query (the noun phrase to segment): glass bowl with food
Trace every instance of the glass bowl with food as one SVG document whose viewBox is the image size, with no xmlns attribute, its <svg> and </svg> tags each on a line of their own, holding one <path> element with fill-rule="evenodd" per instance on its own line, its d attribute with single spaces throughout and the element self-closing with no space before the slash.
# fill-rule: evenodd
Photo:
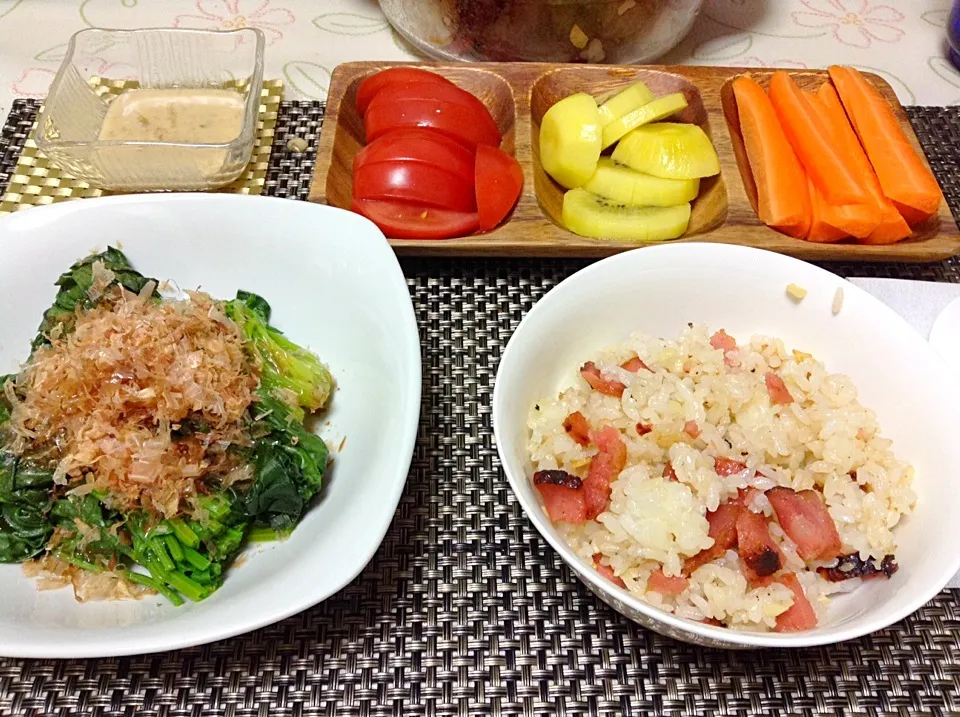
<svg viewBox="0 0 960 717">
<path fill-rule="evenodd" d="M 418 49 L 438 59 L 474 61 L 526 61 L 634 64 L 652 61 L 669 51 L 689 32 L 702 4 L 702 0 L 380 0 L 381 7 L 394 28 Z"/>
<path fill-rule="evenodd" d="M 92 28 L 74 34 L 38 119 L 36 141 L 39 151 L 72 177 L 102 189 L 125 191 L 172 190 L 203 190 L 223 186 L 240 176 L 252 156 L 262 91 L 264 35 L 256 28 L 221 31 L 173 29 L 107 30 Z"/>
</svg>

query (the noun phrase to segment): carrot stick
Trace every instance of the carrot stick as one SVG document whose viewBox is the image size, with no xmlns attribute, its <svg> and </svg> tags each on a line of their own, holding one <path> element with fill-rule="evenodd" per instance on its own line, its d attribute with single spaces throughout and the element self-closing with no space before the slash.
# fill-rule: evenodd
<svg viewBox="0 0 960 717">
<path fill-rule="evenodd" d="M 742 134 L 750 168 L 753 174 L 758 193 L 758 217 L 767 225 L 793 237 L 804 238 L 808 232 L 811 220 L 811 207 L 804 170 L 784 133 L 768 96 L 760 85 L 752 79 L 742 76 L 733 81 L 733 85 Z"/>
<path fill-rule="evenodd" d="M 814 208 L 814 218 L 837 228 L 847 235 L 862 239 L 874 233 L 881 223 L 882 215 L 880 203 L 868 191 L 868 202 L 860 204 L 837 204 L 827 201 L 824 196 L 820 206 Z M 804 92 L 808 102 L 824 128 L 828 140 L 846 167 L 852 171 L 855 177 L 860 179 L 865 189 L 866 184 L 852 156 L 851 148 L 844 146 L 839 131 L 833 127 L 833 119 L 829 114 L 817 94 Z M 853 140 L 859 147 L 859 143 L 854 135 Z"/>
<path fill-rule="evenodd" d="M 890 105 L 859 71 L 851 67 L 831 66 L 828 71 L 844 107 L 876 173 L 884 193 L 910 222 L 914 223 L 937 213 L 942 199 L 942 194 L 936 179 L 911 145 Z"/>
<path fill-rule="evenodd" d="M 833 243 L 848 237 L 848 233 L 838 228 L 826 219 L 827 210 L 829 210 L 830 206 L 823 194 L 812 180 L 808 178 L 809 191 L 811 199 L 812 219 L 809 231 L 806 237 L 807 241 L 818 243 Z"/>
<path fill-rule="evenodd" d="M 867 244 L 887 244 L 894 243 L 910 236 L 912 230 L 894 205 L 884 194 L 878 178 L 852 127 L 835 88 L 832 84 L 826 83 L 819 89 L 817 96 L 819 107 L 829 126 L 836 144 L 845 154 L 845 162 L 854 169 L 868 191 L 881 221 L 876 229 L 867 236 L 861 238 L 861 242 Z"/>
<path fill-rule="evenodd" d="M 832 204 L 854 204 L 867 203 L 869 199 L 867 193 L 844 163 L 830 139 L 827 130 L 803 93 L 789 74 L 783 71 L 774 72 L 770 85 L 770 97 L 785 134 L 809 176 Z"/>
</svg>

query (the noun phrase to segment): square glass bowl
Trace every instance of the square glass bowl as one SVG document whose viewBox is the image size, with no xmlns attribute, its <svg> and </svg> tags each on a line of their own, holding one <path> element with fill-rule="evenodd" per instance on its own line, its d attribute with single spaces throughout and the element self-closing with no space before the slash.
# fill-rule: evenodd
<svg viewBox="0 0 960 717">
<path fill-rule="evenodd" d="M 245 28 L 225 32 L 176 29 L 109 30 L 85 29 L 74 34 L 38 119 L 36 142 L 40 151 L 67 173 L 98 188 L 122 191 L 172 190 L 203 190 L 225 185 L 240 176 L 252 156 L 263 83 L 264 34 L 258 29 Z M 243 121 L 238 137 L 220 144 L 180 142 L 100 140 L 100 132 L 110 103 L 122 92 L 135 89 L 228 90 L 241 94 L 243 102 Z"/>
</svg>

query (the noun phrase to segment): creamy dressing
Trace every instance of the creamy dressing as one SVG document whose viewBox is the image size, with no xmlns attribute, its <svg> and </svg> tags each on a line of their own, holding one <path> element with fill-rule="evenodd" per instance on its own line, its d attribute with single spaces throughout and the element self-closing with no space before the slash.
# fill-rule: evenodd
<svg viewBox="0 0 960 717">
<path fill-rule="evenodd" d="M 145 141 L 199 143 L 229 143 L 240 135 L 244 118 L 244 96 L 237 92 L 228 90 L 195 88 L 191 89 L 150 89 L 132 90 L 121 94 L 109 104 L 98 138 L 107 141 Z"/>
</svg>

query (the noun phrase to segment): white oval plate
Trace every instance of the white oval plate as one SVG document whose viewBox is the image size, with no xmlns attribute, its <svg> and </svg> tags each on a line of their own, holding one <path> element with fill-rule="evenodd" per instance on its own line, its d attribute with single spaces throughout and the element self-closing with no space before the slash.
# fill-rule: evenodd
<svg viewBox="0 0 960 717">
<path fill-rule="evenodd" d="M 165 194 L 93 199 L 31 209 L 0 219 L 0 334 L 0 374 L 15 370 L 26 355 L 44 310 L 53 302 L 56 278 L 75 261 L 109 244 L 121 248 L 140 272 L 162 279 L 173 279 L 181 289 L 199 288 L 219 298 L 232 298 L 240 288 L 261 294 L 273 306 L 273 323 L 295 341 L 316 351 L 329 365 L 339 385 L 320 434 L 335 446 L 346 438 L 318 500 L 287 541 L 250 548 L 245 564 L 229 572 L 222 588 L 205 601 L 176 608 L 160 598 L 79 604 L 70 589 L 42 592 L 14 565 L 0 565 L 0 656 L 42 658 L 77 658 L 137 654 L 197 645 L 259 628 L 311 607 L 347 585 L 374 555 L 393 517 L 410 466 L 419 416 L 421 381 L 420 346 L 413 307 L 402 271 L 383 235 L 370 221 L 349 212 L 304 202 L 258 197 Z"/>
<path fill-rule="evenodd" d="M 499 454 L 509 480 L 530 520 L 594 593 L 620 612 L 647 627 L 679 639 L 715 647 L 796 647 L 836 643 L 884 628 L 915 611 L 940 591 L 960 566 L 960 491 L 956 489 L 957 459 L 955 431 L 960 424 L 960 387 L 931 348 L 899 315 L 862 289 L 816 266 L 775 253 L 731 245 L 688 243 L 644 248 L 605 259 L 573 275 L 549 292 L 526 316 L 508 344 L 499 367 L 493 399 L 493 421 Z M 893 440 L 896 454 L 916 467 L 915 489 L 919 496 L 916 512 L 897 527 L 899 572 L 890 580 L 871 580 L 853 593 L 834 599 L 824 623 L 813 630 L 791 634 L 760 634 L 707 626 L 663 612 L 615 585 L 577 557 L 548 520 L 529 479 L 533 470 L 526 449 L 528 412 L 535 402 L 558 391 L 576 375 L 576 368 L 596 352 L 638 331 L 667 338 L 676 337 L 687 322 L 706 324 L 713 330 L 723 328 L 742 341 L 757 333 L 781 338 L 788 347 L 810 352 L 832 372 L 849 375 L 859 391 L 861 402 L 876 412 L 883 435 Z M 785 294 L 789 282 L 808 289 L 807 297 L 798 303 Z M 845 293 L 841 311 L 835 316 L 830 309 L 838 287 Z"/>
</svg>

